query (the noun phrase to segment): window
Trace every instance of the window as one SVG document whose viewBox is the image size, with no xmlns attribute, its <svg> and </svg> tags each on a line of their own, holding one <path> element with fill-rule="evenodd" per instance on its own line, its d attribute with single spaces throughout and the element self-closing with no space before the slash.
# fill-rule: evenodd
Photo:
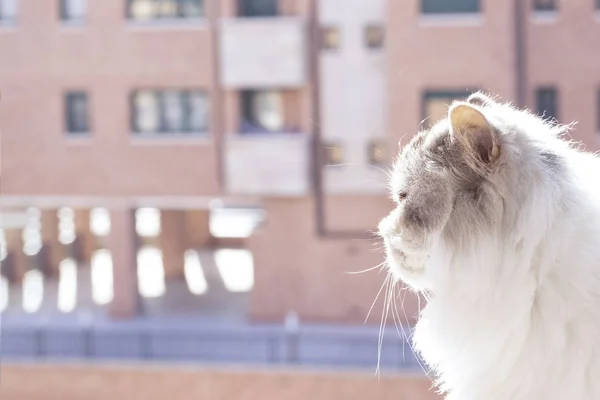
<svg viewBox="0 0 600 400">
<path fill-rule="evenodd" d="M 83 22 L 87 11 L 87 0 L 60 0 L 60 15 L 62 21 L 71 22 Z"/>
<path fill-rule="evenodd" d="M 242 113 L 243 117 L 241 133 L 278 132 L 284 129 L 284 108 L 282 92 L 275 90 L 246 90 L 241 93 Z"/>
<path fill-rule="evenodd" d="M 0 23 L 13 23 L 16 19 L 17 13 L 17 9 L 18 5 L 17 4 L 18 0 L 0 0 Z"/>
<path fill-rule="evenodd" d="M 377 166 L 381 166 L 385 164 L 387 160 L 387 148 L 386 144 L 384 140 L 379 138 L 380 139 L 372 139 L 368 146 L 368 158 L 371 165 Z"/>
<path fill-rule="evenodd" d="M 156 20 L 165 20 L 195 18 L 200 18 L 204 17 L 204 0 L 128 0 L 127 7 L 127 14 L 129 19 L 141 21 Z"/>
<path fill-rule="evenodd" d="M 466 13 L 476 13 L 480 11 L 480 4 L 479 0 L 421 0 L 421 12 L 424 14 L 443 14 Z"/>
<path fill-rule="evenodd" d="M 65 97 L 65 109 L 66 129 L 68 134 L 84 134 L 89 133 L 89 105 L 87 93 L 79 91 L 75 92 L 68 92 Z"/>
<path fill-rule="evenodd" d="M 533 0 L 533 7 L 534 11 L 555 11 L 556 9 L 556 4 L 555 0 Z"/>
<path fill-rule="evenodd" d="M 277 7 L 277 0 L 238 0 L 238 15 L 244 17 L 266 17 L 277 16 L 278 12 Z"/>
<path fill-rule="evenodd" d="M 147 134 L 198 133 L 208 131 L 209 108 L 206 93 L 201 91 L 169 89 L 167 90 L 138 90 L 132 94 L 132 128 L 135 133 Z"/>
<path fill-rule="evenodd" d="M 325 155 L 324 158 L 326 166 L 340 166 L 343 162 L 343 150 L 342 146 L 338 143 L 334 143 L 330 142 L 324 144 L 324 151 Z"/>
<path fill-rule="evenodd" d="M 382 25 L 369 25 L 365 27 L 364 36 L 365 46 L 370 49 L 378 49 L 383 47 L 384 43 L 385 35 L 385 31 Z"/>
<path fill-rule="evenodd" d="M 558 120 L 558 99 L 557 90 L 552 87 L 543 87 L 537 89 L 536 94 L 536 105 L 538 114 L 545 119 L 553 120 Z"/>
<path fill-rule="evenodd" d="M 430 126 L 447 115 L 449 106 L 453 100 L 461 99 L 465 99 L 476 90 L 450 90 L 448 91 L 425 91 L 423 98 L 423 106 L 422 117 L 424 120 L 424 126 Z"/>
<path fill-rule="evenodd" d="M 338 27 L 322 27 L 321 30 L 321 34 L 322 48 L 328 50 L 334 50 L 339 48 L 341 43 L 341 36 L 340 31 Z"/>
</svg>

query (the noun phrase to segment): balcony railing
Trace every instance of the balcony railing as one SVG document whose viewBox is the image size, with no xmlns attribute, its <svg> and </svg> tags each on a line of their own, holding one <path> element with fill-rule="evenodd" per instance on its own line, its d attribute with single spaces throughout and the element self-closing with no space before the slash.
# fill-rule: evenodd
<svg viewBox="0 0 600 400">
<path fill-rule="evenodd" d="M 300 133 L 265 133 L 249 131 L 241 134 L 227 135 L 225 139 L 225 157 L 226 187 L 228 194 L 237 195 L 293 196 L 300 196 L 308 194 L 310 186 L 309 172 L 310 150 L 310 136 Z"/>
</svg>

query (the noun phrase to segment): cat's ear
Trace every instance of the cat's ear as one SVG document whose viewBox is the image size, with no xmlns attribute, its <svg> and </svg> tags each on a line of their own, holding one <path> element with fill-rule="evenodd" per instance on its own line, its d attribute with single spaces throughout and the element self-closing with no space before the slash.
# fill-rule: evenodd
<svg viewBox="0 0 600 400">
<path fill-rule="evenodd" d="M 500 153 L 497 132 L 482 112 L 470 104 L 462 102 L 457 102 L 450 107 L 448 117 L 450 123 L 452 136 L 458 140 L 465 148 L 468 151 L 472 153 L 482 162 L 486 164 L 491 164 L 499 157 Z"/>
<path fill-rule="evenodd" d="M 467 102 L 474 105 L 483 106 L 493 103 L 493 100 L 487 96 L 482 92 L 478 91 L 478 92 L 473 93 L 467 98 Z"/>
</svg>

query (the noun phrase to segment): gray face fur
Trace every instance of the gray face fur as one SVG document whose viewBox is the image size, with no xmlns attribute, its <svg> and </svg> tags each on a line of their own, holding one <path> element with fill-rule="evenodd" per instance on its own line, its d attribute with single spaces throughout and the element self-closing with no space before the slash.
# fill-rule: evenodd
<svg viewBox="0 0 600 400">
<path fill-rule="evenodd" d="M 442 240 L 446 245 L 456 248 L 468 246 L 470 240 L 475 234 L 503 227 L 510 227 L 516 220 L 519 202 L 524 200 L 530 187 L 540 181 L 539 175 L 557 173 L 561 167 L 561 159 L 543 139 L 518 131 L 523 130 L 559 135 L 564 128 L 554 127 L 525 111 L 513 109 L 510 105 L 497 103 L 482 93 L 476 93 L 463 102 L 455 102 L 450 107 L 448 117 L 435 124 L 432 128 L 417 134 L 402 150 L 395 164 L 390 184 L 396 207 L 379 225 L 379 233 L 384 239 L 389 265 L 396 276 L 418 287 L 414 278 L 424 273 L 425 264 L 432 246 Z"/>
</svg>

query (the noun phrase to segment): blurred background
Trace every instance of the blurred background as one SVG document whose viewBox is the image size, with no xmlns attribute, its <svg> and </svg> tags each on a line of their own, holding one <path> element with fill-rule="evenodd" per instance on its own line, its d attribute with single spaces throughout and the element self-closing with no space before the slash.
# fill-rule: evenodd
<svg viewBox="0 0 600 400">
<path fill-rule="evenodd" d="M 3 400 L 92 399 L 435 399 L 429 379 L 406 342 L 422 300 L 404 290 L 389 292 L 379 266 L 385 256 L 375 233 L 378 220 L 392 209 L 385 179 L 400 140 L 406 142 L 418 129 L 445 115 L 449 103 L 480 88 L 560 122 L 579 121 L 572 136 L 596 151 L 600 124 L 600 0 L 0 0 L 0 211 L 1 396 Z"/>
</svg>

